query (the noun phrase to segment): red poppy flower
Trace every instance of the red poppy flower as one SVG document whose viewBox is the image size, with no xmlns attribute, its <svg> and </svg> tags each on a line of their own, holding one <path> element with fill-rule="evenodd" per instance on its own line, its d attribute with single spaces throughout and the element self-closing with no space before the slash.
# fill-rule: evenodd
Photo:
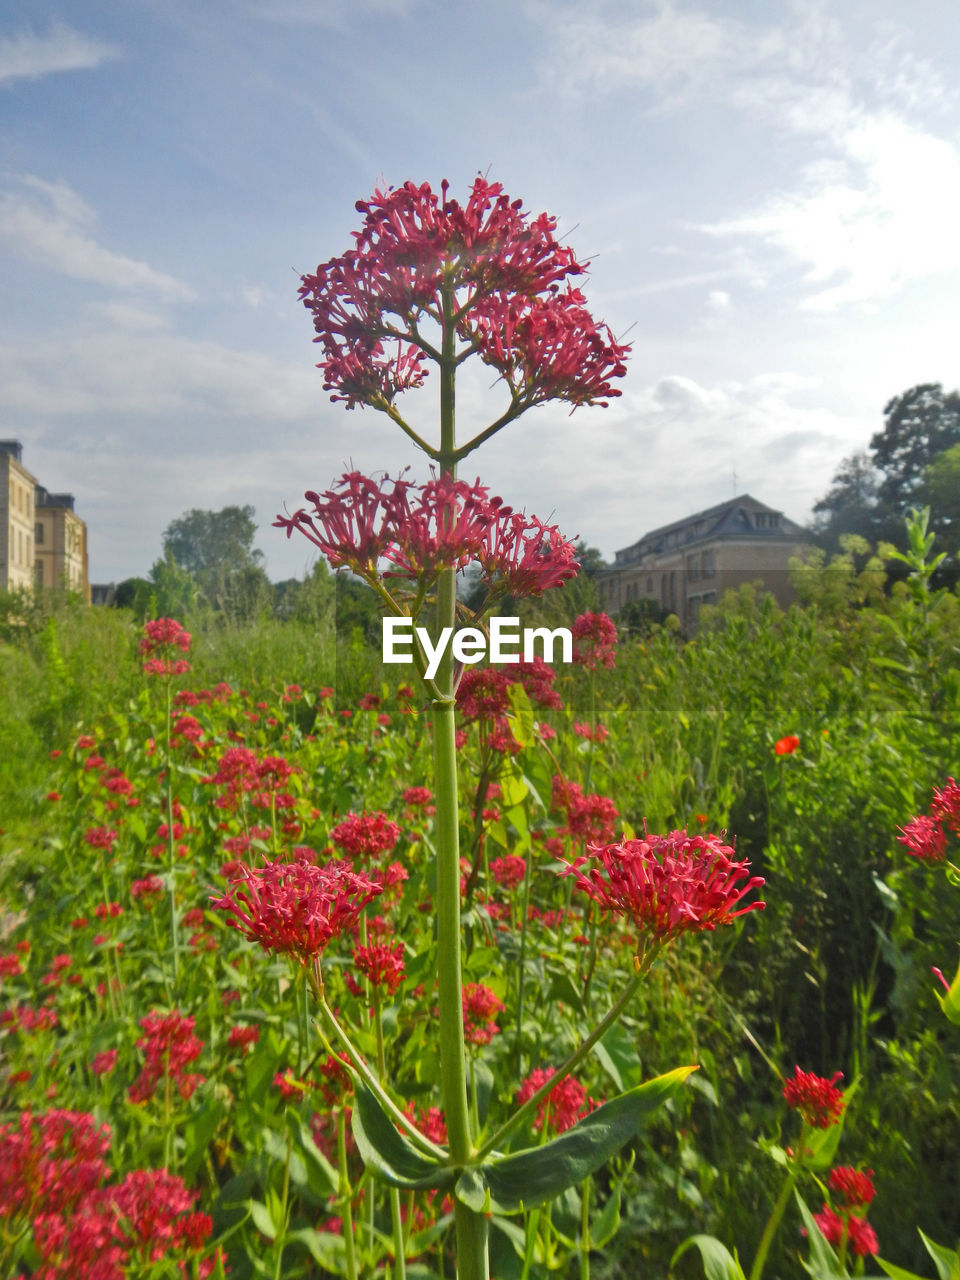
<svg viewBox="0 0 960 1280">
<path fill-rule="evenodd" d="M 800 738 L 794 735 L 788 735 L 777 741 L 774 746 L 775 753 L 778 755 L 784 755 L 793 754 L 798 748 L 800 744 Z"/>
</svg>

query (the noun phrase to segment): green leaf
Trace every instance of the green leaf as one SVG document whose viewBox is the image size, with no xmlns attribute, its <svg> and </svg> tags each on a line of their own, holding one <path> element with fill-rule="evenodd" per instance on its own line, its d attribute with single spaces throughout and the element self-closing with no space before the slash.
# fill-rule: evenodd
<svg viewBox="0 0 960 1280">
<path fill-rule="evenodd" d="M 285 1114 L 287 1128 L 293 1140 L 294 1151 L 302 1158 L 305 1169 L 307 1181 L 310 1188 L 318 1197 L 325 1198 L 334 1194 L 338 1186 L 338 1175 L 316 1144 L 309 1127 L 297 1111 L 288 1108 Z"/>
<path fill-rule="evenodd" d="M 652 1113 L 676 1092 L 695 1067 L 684 1066 L 640 1085 L 597 1109 L 572 1128 L 552 1141 L 505 1157 L 491 1158 L 478 1168 L 465 1170 L 456 1184 L 456 1196 L 476 1212 L 517 1212 L 552 1200 L 567 1188 L 578 1184 L 602 1166 L 628 1141 L 635 1136 Z"/>
<path fill-rule="evenodd" d="M 724 1245 L 714 1237 L 705 1235 L 697 1235 L 686 1239 L 673 1256 L 670 1264 L 671 1270 L 681 1255 L 694 1246 L 699 1249 L 704 1269 L 705 1280 L 746 1280 L 743 1270 L 735 1255 L 731 1255 Z"/>
<path fill-rule="evenodd" d="M 319 1232 L 312 1228 L 300 1228 L 288 1233 L 287 1240 L 301 1243 L 307 1248 L 311 1255 L 325 1270 L 339 1272 L 342 1268 L 345 1255 L 345 1243 L 342 1235 L 337 1235 L 327 1232 Z"/>
<path fill-rule="evenodd" d="M 508 694 L 511 710 L 508 719 L 512 735 L 521 747 L 528 747 L 534 740 L 534 718 L 532 706 L 523 685 L 519 681 L 510 685 Z M 502 793 L 504 797 L 504 802 L 509 806 L 518 803 L 522 796 L 509 796 L 505 788 Z M 503 788 L 505 779 L 500 783 Z"/>
<path fill-rule="evenodd" d="M 438 1189 L 449 1185 L 454 1181 L 455 1170 L 420 1153 L 405 1136 L 400 1133 L 371 1091 L 363 1083 L 358 1083 L 352 1117 L 352 1131 L 365 1166 L 390 1185 L 408 1189 Z"/>
<path fill-rule="evenodd" d="M 809 1264 L 804 1263 L 805 1269 L 819 1280 L 831 1280 L 835 1277 L 843 1277 L 845 1273 L 840 1271 L 837 1256 L 817 1225 L 808 1207 L 799 1192 L 795 1190 L 794 1194 L 802 1216 L 810 1247 Z"/>
<path fill-rule="evenodd" d="M 877 1256 L 876 1262 L 892 1280 L 925 1280 L 925 1278 L 885 1261 Z"/>
<path fill-rule="evenodd" d="M 252 1220 L 259 1231 L 269 1239 L 273 1240 L 276 1236 L 276 1228 L 271 1215 L 266 1205 L 256 1199 L 250 1199 L 247 1204 Z"/>
<path fill-rule="evenodd" d="M 591 1224 L 590 1233 L 590 1243 L 592 1248 L 597 1249 L 602 1248 L 612 1240 L 619 1229 L 621 1221 L 620 1211 L 621 1203 L 621 1185 L 619 1182 L 614 1188 L 612 1193 L 608 1198 L 598 1218 Z"/>
<path fill-rule="evenodd" d="M 919 1233 L 926 1249 L 935 1262 L 940 1280 L 960 1280 L 960 1254 L 931 1241 L 920 1229 Z"/>
<path fill-rule="evenodd" d="M 960 964 L 945 997 L 937 993 L 938 1000 L 945 1015 L 950 1022 L 956 1025 L 960 1025 Z"/>
</svg>

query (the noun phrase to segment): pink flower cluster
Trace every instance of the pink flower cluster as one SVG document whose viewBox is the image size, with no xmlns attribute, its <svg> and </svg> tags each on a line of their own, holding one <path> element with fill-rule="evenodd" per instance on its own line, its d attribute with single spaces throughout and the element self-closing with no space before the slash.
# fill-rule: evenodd
<svg viewBox="0 0 960 1280">
<path fill-rule="evenodd" d="M 445 475 L 419 486 L 402 479 L 376 481 L 357 472 L 346 473 L 336 487 L 321 494 L 310 490 L 304 495 L 314 511 L 299 510 L 291 517 L 278 516 L 273 525 L 286 529 L 288 538 L 296 528 L 322 551 L 333 567 L 347 567 L 368 580 L 377 579 L 379 562 L 386 559 L 393 567 L 391 575 L 416 580 L 423 590 L 432 585 L 443 568 L 462 570 L 475 561 L 490 595 L 537 595 L 574 577 L 579 569 L 574 544 L 564 539 L 557 528 L 512 510 L 477 481 L 473 486 Z"/>
<path fill-rule="evenodd" d="M 401 942 L 392 947 L 379 943 L 356 947 L 353 952 L 353 960 L 357 968 L 375 988 L 383 987 L 392 995 L 404 981 L 404 944 Z"/>
<path fill-rule="evenodd" d="M 335 860 L 320 866 L 301 860 L 290 863 L 277 859 L 257 868 L 239 864 L 232 880 L 230 892 L 212 902 L 213 907 L 229 913 L 227 923 L 268 950 L 288 953 L 304 966 L 320 955 L 331 939 L 353 924 L 365 906 L 383 891 L 383 884 L 355 871 L 348 861 Z"/>
<path fill-rule="evenodd" d="M 192 1210 L 198 1196 L 165 1170 L 135 1170 L 116 1185 L 105 1185 L 111 1132 L 86 1113 L 52 1111 L 34 1116 L 28 1111 L 0 1130 L 0 1220 L 9 1239 L 31 1227 L 38 1265 L 33 1274 L 40 1280 L 120 1280 L 165 1261 L 176 1264 L 179 1273 L 196 1260 L 196 1273 L 202 1280 L 214 1270 L 215 1258 L 201 1256 L 213 1228 L 210 1216 Z"/>
<path fill-rule="evenodd" d="M 946 855 L 948 830 L 960 838 L 960 785 L 951 776 L 942 790 L 935 787 L 928 814 L 913 817 L 902 829 L 898 841 L 905 845 L 909 854 L 924 861 L 942 861 Z"/>
<path fill-rule="evenodd" d="M 573 661 L 594 672 L 602 667 L 610 669 L 615 666 L 615 651 L 617 643 L 617 628 L 612 619 L 604 612 L 596 613 L 588 612 L 577 617 L 572 625 L 571 632 L 574 643 L 573 650 Z"/>
<path fill-rule="evenodd" d="M 567 781 L 555 774 L 552 786 L 552 808 L 565 814 L 566 824 L 559 829 L 561 835 L 567 835 L 574 839 L 598 843 L 609 842 L 612 838 L 618 813 L 613 801 L 598 794 L 590 793 L 585 794 L 579 784 Z"/>
<path fill-rule="evenodd" d="M 826 1128 L 839 1121 L 845 1107 L 845 1101 L 842 1093 L 836 1086 L 836 1081 L 842 1078 L 842 1073 L 838 1071 L 828 1080 L 813 1073 L 805 1072 L 797 1065 L 792 1079 L 786 1081 L 783 1090 L 783 1096 L 789 1107 L 797 1112 L 805 1123 L 813 1128 Z"/>
<path fill-rule="evenodd" d="M 747 893 L 765 883 L 761 877 L 749 876 L 749 863 L 733 859 L 734 850 L 714 835 L 690 836 L 684 831 L 676 831 L 664 836 L 652 836 L 604 846 L 592 845 L 588 856 L 577 858 L 558 874 L 575 876 L 575 886 L 609 912 L 632 919 L 641 931 L 649 931 L 657 940 L 666 941 L 685 931 L 710 931 L 750 911 L 764 907 L 764 903 L 755 901 L 734 910 Z"/>
<path fill-rule="evenodd" d="M 399 839 L 401 833 L 398 825 L 381 812 L 359 813 L 350 812 L 341 822 L 330 831 L 330 839 L 344 853 L 352 859 L 360 858 L 369 859 L 393 849 Z"/>
<path fill-rule="evenodd" d="M 140 1020 L 140 1027 L 146 1034 L 137 1041 L 137 1047 L 143 1049 L 146 1061 L 140 1076 L 128 1091 L 130 1100 L 135 1103 L 143 1103 L 152 1098 L 159 1082 L 167 1078 L 176 1086 L 182 1098 L 188 1099 L 204 1079 L 202 1075 L 186 1072 L 185 1068 L 199 1056 L 204 1044 L 193 1033 L 196 1020 L 191 1016 L 183 1016 L 175 1009 L 165 1015 L 155 1011 Z"/>
<path fill-rule="evenodd" d="M 840 1200 L 838 1214 L 825 1202 L 821 1212 L 813 1215 L 818 1227 L 828 1242 L 841 1247 L 845 1240 L 855 1256 L 875 1255 L 879 1249 L 876 1233 L 865 1220 L 865 1212 L 875 1194 L 871 1171 L 860 1171 L 847 1165 L 831 1169 L 828 1182 L 831 1191 L 838 1193 Z"/>
<path fill-rule="evenodd" d="M 607 326 L 598 326 L 586 310 L 584 295 L 564 282 L 586 270 L 555 238 L 556 221 L 544 213 L 533 219 L 496 184 L 478 176 L 465 206 L 448 197 L 446 180 L 438 197 L 427 184 L 406 183 L 357 204 L 365 225 L 354 234 L 355 248 L 302 278 L 300 297 L 311 313 L 323 352 L 324 387 L 350 408 L 366 404 L 386 409 L 400 392 L 423 383 L 426 359 L 437 362 L 440 354 L 421 336 L 418 325 L 424 317 L 441 324 L 446 298 L 460 343 L 459 360 L 473 352 L 499 372 L 510 392 L 514 414 L 549 399 L 564 399 L 573 405 L 601 403 L 618 394 L 609 381 L 624 374 L 628 347 L 616 344 Z"/>
<path fill-rule="evenodd" d="M 492 1022 L 497 1013 L 504 1010 L 504 1005 L 492 990 L 484 984 L 468 982 L 463 984 L 462 995 L 465 1039 L 467 1043 L 479 1046 L 489 1043 L 500 1028 Z"/>
<path fill-rule="evenodd" d="M 169 618 L 162 618 L 146 622 L 144 629 L 144 634 L 139 644 L 139 653 L 147 659 L 143 664 L 143 673 L 168 676 L 183 674 L 190 670 L 190 665 L 186 660 L 173 657 L 175 651 L 185 652 L 189 650 L 192 637 L 177 620 Z"/>
<path fill-rule="evenodd" d="M 548 1131 L 560 1134 L 571 1128 L 597 1105 L 594 1100 L 587 1097 L 584 1087 L 571 1075 L 567 1075 L 539 1102 L 537 1109 L 537 1115 L 532 1127 L 537 1131 L 542 1131 L 545 1124 Z M 533 1071 L 516 1094 L 516 1103 L 522 1106 L 554 1076 L 554 1069 L 550 1067 L 545 1069 L 538 1068 Z"/>
</svg>

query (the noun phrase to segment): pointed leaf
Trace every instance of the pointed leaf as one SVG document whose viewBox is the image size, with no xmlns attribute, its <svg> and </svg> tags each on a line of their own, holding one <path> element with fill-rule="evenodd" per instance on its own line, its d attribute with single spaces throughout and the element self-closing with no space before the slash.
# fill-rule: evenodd
<svg viewBox="0 0 960 1280">
<path fill-rule="evenodd" d="M 925 1280 L 925 1278 L 886 1261 L 878 1257 L 874 1260 L 892 1280 Z"/>
<path fill-rule="evenodd" d="M 637 1087 L 595 1110 L 568 1131 L 548 1143 L 504 1157 L 492 1157 L 476 1169 L 466 1170 L 457 1183 L 455 1195 L 476 1212 L 516 1212 L 550 1201 L 569 1187 L 577 1185 L 607 1162 L 626 1142 L 633 1138 L 656 1109 L 676 1092 L 695 1066 L 684 1066 Z"/>
<path fill-rule="evenodd" d="M 438 1189 L 449 1185 L 454 1181 L 455 1170 L 423 1154 L 399 1131 L 371 1091 L 363 1083 L 358 1083 L 352 1117 L 352 1129 L 357 1146 L 366 1167 L 390 1185 L 407 1189 Z"/>
<path fill-rule="evenodd" d="M 845 1273 L 840 1270 L 837 1256 L 817 1225 L 808 1207 L 797 1190 L 794 1194 L 802 1216 L 810 1247 L 809 1264 L 804 1263 L 805 1269 L 819 1280 L 831 1280 L 835 1277 L 842 1277 Z"/>
<path fill-rule="evenodd" d="M 676 1251 L 670 1263 L 671 1270 L 683 1253 L 694 1246 L 699 1249 L 704 1269 L 705 1280 L 745 1280 L 744 1272 L 736 1257 L 730 1254 L 724 1245 L 714 1237 L 705 1235 L 697 1235 L 687 1239 Z"/>
<path fill-rule="evenodd" d="M 308 1184 L 313 1192 L 322 1197 L 332 1196 L 336 1192 L 338 1184 L 338 1175 L 316 1144 L 309 1127 L 298 1112 L 288 1108 L 285 1116 L 287 1128 L 293 1140 L 294 1150 L 298 1152 L 303 1161 Z"/>
<path fill-rule="evenodd" d="M 945 1015 L 950 1022 L 956 1025 L 960 1025 L 960 965 L 958 965 L 957 972 L 945 996 L 936 994 Z"/>
<path fill-rule="evenodd" d="M 273 1240 L 276 1236 L 276 1228 L 271 1214 L 266 1205 L 252 1198 L 247 1204 L 252 1220 L 259 1231 L 269 1239 Z"/>
<path fill-rule="evenodd" d="M 935 1263 L 940 1280 L 960 1280 L 960 1254 L 935 1243 L 926 1236 L 921 1229 L 919 1233 L 925 1247 Z"/>
<path fill-rule="evenodd" d="M 855 1079 L 843 1095 L 846 1105 L 838 1120 L 825 1129 L 805 1130 L 805 1138 L 806 1154 L 804 1158 L 805 1168 L 812 1170 L 828 1169 L 833 1163 L 842 1133 L 848 1108 L 859 1086 L 859 1079 Z"/>
</svg>

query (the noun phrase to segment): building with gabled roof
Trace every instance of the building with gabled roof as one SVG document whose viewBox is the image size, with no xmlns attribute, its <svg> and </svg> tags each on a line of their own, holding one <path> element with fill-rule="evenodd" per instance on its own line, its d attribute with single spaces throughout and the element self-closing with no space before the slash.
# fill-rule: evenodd
<svg viewBox="0 0 960 1280">
<path fill-rule="evenodd" d="M 645 601 L 662 612 L 676 614 L 685 630 L 694 630 L 701 605 L 716 603 L 725 590 L 758 581 L 785 606 L 794 598 L 788 577 L 788 562 L 807 540 L 803 528 L 776 510 L 746 494 L 645 533 L 636 543 L 615 553 L 614 565 L 597 576 L 598 604 L 615 618 L 628 603 Z"/>
</svg>

